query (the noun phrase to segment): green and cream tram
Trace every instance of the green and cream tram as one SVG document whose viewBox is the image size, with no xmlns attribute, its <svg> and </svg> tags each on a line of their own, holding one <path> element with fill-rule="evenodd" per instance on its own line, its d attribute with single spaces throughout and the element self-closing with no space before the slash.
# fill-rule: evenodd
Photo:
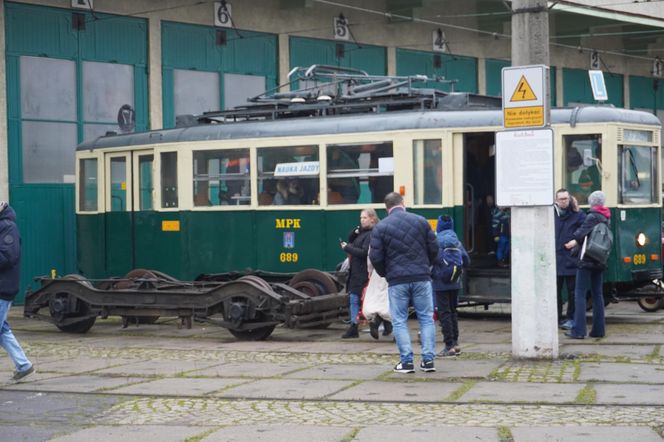
<svg viewBox="0 0 664 442">
<path fill-rule="evenodd" d="M 495 194 L 495 134 L 502 129 L 502 110 L 482 98 L 464 94 L 446 94 L 408 87 L 405 95 L 398 87 L 387 94 L 367 95 L 338 104 L 330 95 L 303 98 L 285 94 L 277 101 L 202 116 L 195 125 L 142 133 L 105 136 L 79 146 L 76 155 L 76 179 L 78 263 L 80 273 L 89 279 L 121 276 L 136 268 L 155 269 L 186 281 L 201 275 L 249 268 L 291 274 L 306 268 L 332 270 L 345 258 L 338 244 L 358 222 L 360 208 L 383 209 L 382 200 L 389 191 L 402 192 L 408 208 L 432 221 L 445 212 L 454 216 L 457 231 L 473 257 L 473 267 L 466 273 L 465 300 L 482 303 L 509 301 L 509 269 L 496 268 L 486 204 Z M 633 294 L 635 290 L 661 277 L 660 123 L 656 117 L 644 112 L 593 105 L 551 110 L 551 126 L 554 130 L 555 186 L 568 188 L 585 209 L 591 191 L 603 189 L 611 212 L 615 247 L 604 279 L 616 295 Z"/>
</svg>

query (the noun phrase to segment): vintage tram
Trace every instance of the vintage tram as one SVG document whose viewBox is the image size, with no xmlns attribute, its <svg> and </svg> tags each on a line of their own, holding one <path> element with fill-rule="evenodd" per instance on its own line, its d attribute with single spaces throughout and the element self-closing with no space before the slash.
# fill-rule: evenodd
<svg viewBox="0 0 664 442">
<path fill-rule="evenodd" d="M 181 119 L 177 128 L 121 135 L 111 134 L 79 145 L 76 155 L 77 248 L 79 273 L 90 280 L 125 275 L 138 268 L 153 269 L 186 281 L 245 268 L 291 275 L 308 268 L 331 271 L 345 258 L 337 243 L 357 224 L 362 207 L 381 209 L 384 196 L 390 191 L 401 191 L 409 209 L 433 221 L 444 212 L 450 214 L 473 259 L 473 267 L 465 273 L 463 300 L 470 303 L 510 302 L 510 270 L 496 266 L 487 212 L 495 192 L 495 133 L 503 129 L 499 99 L 463 93 L 444 93 L 435 88 L 435 80 L 424 77 L 376 77 L 350 70 L 317 66 L 292 71 L 293 79 L 302 89 L 255 97 L 248 106 Z M 598 105 L 551 110 L 551 126 L 554 132 L 555 186 L 568 188 L 584 209 L 591 191 L 603 189 L 612 213 L 614 246 L 605 279 L 608 295 L 621 297 L 659 296 L 660 289 L 652 282 L 661 279 L 660 121 L 650 113 Z M 27 298 L 26 310 L 37 307 Z"/>
</svg>

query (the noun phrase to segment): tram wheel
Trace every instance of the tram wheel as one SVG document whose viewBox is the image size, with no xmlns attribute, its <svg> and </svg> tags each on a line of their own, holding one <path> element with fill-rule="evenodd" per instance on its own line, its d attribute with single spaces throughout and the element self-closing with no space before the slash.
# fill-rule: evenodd
<svg viewBox="0 0 664 442">
<path fill-rule="evenodd" d="M 267 339 L 271 334 L 275 328 L 275 324 L 270 326 L 258 327 L 259 328 L 239 330 L 235 329 L 228 329 L 229 332 L 235 337 L 241 340 L 250 341 L 259 341 Z"/>
<path fill-rule="evenodd" d="M 652 297 L 642 297 L 637 300 L 639 307 L 646 312 L 655 312 L 664 307 L 664 298 Z"/>
<path fill-rule="evenodd" d="M 338 290 L 333 278 L 328 274 L 315 269 L 306 269 L 296 274 L 288 283 L 291 287 L 313 297 L 331 293 L 336 293 Z M 316 326 L 313 328 L 323 329 L 329 327 L 332 322 L 327 322 Z"/>
<path fill-rule="evenodd" d="M 56 297 L 51 303 L 51 316 L 54 318 L 56 327 L 63 332 L 80 334 L 85 333 L 90 330 L 96 321 L 96 316 L 71 324 L 62 324 L 62 318 L 58 320 L 61 316 L 57 314 L 58 307 L 64 305 L 67 301 L 66 295 L 65 297 Z M 76 316 L 86 316 L 90 314 L 90 306 L 86 303 L 80 300 L 76 300 L 77 307 Z M 92 287 L 92 285 L 87 279 L 80 275 L 75 274 L 71 274 L 63 277 L 62 279 L 69 280 L 78 280 L 88 287 Z"/>
</svg>

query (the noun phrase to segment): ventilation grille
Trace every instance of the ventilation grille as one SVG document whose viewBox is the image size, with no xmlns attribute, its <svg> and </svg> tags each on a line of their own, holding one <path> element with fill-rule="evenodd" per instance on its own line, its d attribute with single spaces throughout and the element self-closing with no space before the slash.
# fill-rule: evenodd
<svg viewBox="0 0 664 442">
<path fill-rule="evenodd" d="M 618 128 L 617 139 L 618 144 L 622 144 L 624 140 L 624 132 L 623 128 Z"/>
</svg>

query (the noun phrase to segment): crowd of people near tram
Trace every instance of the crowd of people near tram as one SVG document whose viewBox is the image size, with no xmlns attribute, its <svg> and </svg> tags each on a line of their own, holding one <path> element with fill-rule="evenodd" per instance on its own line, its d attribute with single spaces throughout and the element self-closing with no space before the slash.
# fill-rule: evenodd
<svg viewBox="0 0 664 442">
<path fill-rule="evenodd" d="M 349 295 L 350 319 L 348 328 L 341 337 L 345 339 L 359 338 L 360 319 L 365 318 L 368 322 L 370 335 L 375 339 L 380 339 L 379 326 L 383 326 L 382 336 L 393 335 L 401 357 L 393 371 L 400 373 L 411 373 L 415 371 L 414 357 L 407 320 L 413 309 L 418 321 L 421 350 L 420 371 L 435 372 L 434 358 L 438 357 L 455 356 L 461 353 L 457 312 L 458 296 L 462 282 L 461 274 L 470 264 L 470 257 L 455 232 L 453 218 L 445 213 L 438 217 L 435 233 L 424 217 L 407 212 L 401 195 L 392 191 L 384 198 L 388 216 L 380 221 L 374 209 L 366 208 L 360 212 L 360 224 L 353 228 L 346 241 L 340 239 L 340 247 L 348 255 L 345 265 L 348 272 L 347 288 Z M 556 192 L 554 205 L 558 315 L 559 325 L 570 339 L 583 339 L 587 336 L 586 319 L 586 294 L 590 292 L 593 306 L 591 337 L 605 337 L 605 324 L 602 285 L 606 264 L 590 253 L 589 239 L 598 224 L 608 225 L 611 213 L 605 206 L 605 195 L 600 191 L 592 192 L 587 199 L 590 206 L 587 214 L 583 212 L 567 189 L 561 188 Z M 495 206 L 491 212 L 492 226 L 491 234 L 495 239 L 498 262 L 509 256 L 509 214 Z M 436 354 L 436 334 L 434 322 L 438 319 L 444 344 L 443 350 Z M 567 312 L 563 314 L 563 289 L 568 293 Z"/>
</svg>

